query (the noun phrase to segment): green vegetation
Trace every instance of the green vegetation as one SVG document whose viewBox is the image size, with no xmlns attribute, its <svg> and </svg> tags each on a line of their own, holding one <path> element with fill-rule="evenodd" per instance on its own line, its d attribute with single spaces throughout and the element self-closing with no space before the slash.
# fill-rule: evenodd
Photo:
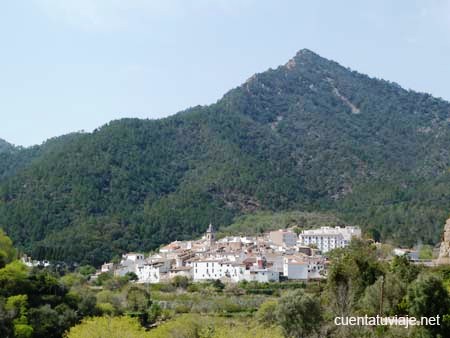
<svg viewBox="0 0 450 338">
<path fill-rule="evenodd" d="M 156 329 L 146 332 L 140 327 L 138 322 L 126 317 L 111 318 L 97 317 L 86 320 L 81 324 L 71 329 L 66 338 L 83 338 L 87 337 L 98 338 L 121 338 L 125 337 L 130 338 L 225 338 L 229 337 L 240 338 L 252 338 L 256 337 L 265 338 L 282 338 L 280 331 L 275 328 L 265 328 L 257 326 L 244 320 L 241 320 L 193 315 L 182 315 L 171 321 L 163 324 Z"/>
<path fill-rule="evenodd" d="M 10 263 L 12 261 L 16 258 L 17 254 L 16 250 L 13 246 L 13 244 L 10 238 L 4 233 L 2 229 L 0 229 L 0 268 L 4 268 L 6 264 Z"/>
<path fill-rule="evenodd" d="M 280 301 L 277 311 L 277 318 L 281 326 L 286 337 L 299 338 L 311 336 L 318 333 L 322 325 L 322 315 L 323 311 L 319 299 L 313 295 L 307 294 L 301 289 L 293 291 L 288 291 Z"/>
<path fill-rule="evenodd" d="M 140 338 L 149 337 L 137 320 L 129 317 L 94 317 L 83 320 L 81 324 L 70 329 L 66 336 L 68 338 L 121 338 L 125 337 L 130 338 Z"/>
<path fill-rule="evenodd" d="M 450 146 L 449 103 L 426 94 L 404 90 L 395 84 L 361 75 L 303 49 L 286 65 L 255 75 L 241 86 L 230 91 L 215 104 L 204 107 L 194 107 L 169 118 L 158 120 L 125 119 L 112 122 L 89 134 L 74 134 L 50 140 L 41 146 L 23 149 L 3 145 L 0 154 L 0 225 L 14 240 L 20 249 L 36 258 L 71 261 L 96 266 L 125 251 L 155 249 L 167 242 L 195 237 L 202 233 L 210 221 L 222 228 L 235 224 L 223 231 L 248 232 L 251 221 L 256 220 L 255 232 L 269 229 L 277 222 L 284 226 L 300 220 L 295 212 L 269 219 L 266 212 L 293 210 L 326 212 L 332 223 L 341 219 L 346 223 L 363 225 L 371 234 L 400 245 L 434 244 L 438 241 L 450 199 Z"/>
<path fill-rule="evenodd" d="M 0 154 L 2 153 L 11 152 L 14 148 L 13 146 L 4 140 L 2 139 L 0 139 Z"/>
<path fill-rule="evenodd" d="M 158 304 L 159 310 L 154 311 L 156 327 L 144 332 L 138 324 L 143 321 L 131 321 L 117 313 L 115 318 L 92 318 L 71 329 L 67 337 L 81 337 L 89 332 L 98 332 L 98 337 L 107 337 L 110 328 L 120 326 L 123 332 L 130 332 L 130 337 L 161 337 L 192 338 L 215 337 L 282 337 L 286 338 L 309 337 L 369 337 L 415 337 L 447 337 L 450 333 L 450 294 L 444 285 L 450 285 L 450 267 L 430 268 L 414 266 L 404 257 L 396 257 L 390 262 L 380 261 L 374 245 L 364 241 L 355 241 L 347 248 L 333 251 L 327 283 L 279 283 L 275 284 L 243 283 L 221 287 L 214 281 L 198 284 L 175 282 L 171 284 L 149 285 L 147 290 L 151 295 L 152 306 Z M 438 326 L 410 327 L 335 326 L 334 321 L 335 316 L 366 316 L 375 316 L 440 316 L 442 324 Z M 258 289 L 273 291 L 268 294 L 254 291 Z M 106 298 L 102 290 L 96 298 Z M 108 297 L 118 293 L 116 289 Z M 132 311 L 129 315 L 136 316 Z"/>
<path fill-rule="evenodd" d="M 362 240 L 352 241 L 349 247 L 332 251 L 327 282 L 304 283 L 300 282 L 268 283 L 244 282 L 236 284 L 224 284 L 218 280 L 201 283 L 193 283 L 185 278 L 176 278 L 171 283 L 140 285 L 133 282 L 134 276 L 116 277 L 107 273 L 99 275 L 97 279 L 89 280 L 85 276 L 92 271 L 92 267 L 83 266 L 72 272 L 62 269 L 57 274 L 47 269 L 29 268 L 16 259 L 16 253 L 8 237 L 1 232 L 0 243 L 4 266 L 0 268 L 0 336 L 7 338 L 19 337 L 30 338 L 76 338 L 80 337 L 105 338 L 123 337 L 138 338 L 238 338 L 261 337 L 281 338 L 316 337 L 346 338 L 373 337 L 448 337 L 450 333 L 450 267 L 428 268 L 411 265 L 405 257 L 396 257 L 390 262 L 379 260 L 379 252 L 373 244 Z M 367 315 L 372 316 L 440 316 L 442 324 L 438 326 L 410 327 L 354 327 L 334 325 L 334 316 L 362 316 Z"/>
<path fill-rule="evenodd" d="M 267 211 L 261 211 L 257 212 L 237 217 L 231 225 L 222 228 L 217 236 L 234 235 L 254 235 L 282 228 L 292 228 L 300 230 L 303 228 L 312 228 L 324 226 L 342 226 L 347 224 L 332 214 L 326 213 L 293 211 L 277 212 L 275 213 Z"/>
<path fill-rule="evenodd" d="M 429 245 L 424 245 L 420 247 L 419 254 L 419 259 L 424 259 L 424 260 L 428 259 L 432 259 L 433 257 L 433 247 Z"/>
<path fill-rule="evenodd" d="M 148 338 L 175 338 L 180 337 L 191 338 L 202 338 L 204 337 L 219 338 L 233 337 L 238 338 L 251 338 L 255 337 L 270 338 L 282 338 L 280 330 L 276 328 L 265 328 L 254 324 L 252 320 L 244 319 L 236 319 L 200 316 L 196 315 L 182 315 L 174 320 L 164 324 L 154 330 L 149 332 Z"/>
<path fill-rule="evenodd" d="M 422 275 L 408 287 L 406 302 L 408 305 L 408 313 L 416 318 L 423 317 L 432 317 L 439 314 L 443 320 L 443 324 L 440 326 L 432 326 L 428 327 L 428 330 L 435 335 L 449 336 L 450 332 L 450 323 L 449 319 L 450 300 L 448 292 L 445 288 L 442 281 L 438 276 L 432 275 Z"/>
</svg>

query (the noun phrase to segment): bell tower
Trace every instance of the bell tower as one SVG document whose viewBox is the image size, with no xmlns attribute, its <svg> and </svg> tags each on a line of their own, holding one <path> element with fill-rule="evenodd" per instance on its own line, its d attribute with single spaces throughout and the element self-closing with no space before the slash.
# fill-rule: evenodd
<svg viewBox="0 0 450 338">
<path fill-rule="evenodd" d="M 206 236 L 205 237 L 207 242 L 209 246 L 213 246 L 215 242 L 215 230 L 212 224 L 210 223 L 208 228 L 206 232 Z"/>
</svg>

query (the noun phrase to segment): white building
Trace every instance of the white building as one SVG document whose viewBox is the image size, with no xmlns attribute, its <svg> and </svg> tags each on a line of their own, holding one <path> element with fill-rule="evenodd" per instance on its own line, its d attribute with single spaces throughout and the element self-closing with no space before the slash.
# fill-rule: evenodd
<svg viewBox="0 0 450 338">
<path fill-rule="evenodd" d="M 216 241 L 215 229 L 210 225 L 205 235 L 202 239 L 190 241 L 175 241 L 165 246 L 161 247 L 159 253 L 154 254 L 147 258 L 141 253 L 128 253 L 123 255 L 120 264 L 105 263 L 97 273 L 113 271 L 115 276 L 123 276 L 129 273 L 136 273 L 139 283 L 157 283 L 166 282 L 178 276 L 183 276 L 191 279 L 195 282 L 220 279 L 225 282 L 253 281 L 260 282 L 275 282 L 280 280 L 280 275 L 284 274 L 288 279 L 308 280 L 318 278 L 323 278 L 324 262 L 323 258 L 316 256 L 314 252 L 320 250 L 324 252 L 347 245 L 353 237 L 361 237 L 361 231 L 358 227 L 336 228 L 325 227 L 315 230 L 305 230 L 298 238 L 292 230 L 282 229 L 256 237 L 226 237 Z M 309 245 L 316 245 L 319 249 L 311 249 Z"/>
<path fill-rule="evenodd" d="M 114 267 L 114 264 L 112 263 L 104 263 L 101 267 L 101 273 L 107 273 L 111 271 L 113 271 Z"/>
<path fill-rule="evenodd" d="M 171 268 L 172 260 L 161 260 L 153 262 L 148 262 L 141 264 L 137 264 L 134 271 L 138 277 L 138 283 L 159 283 L 164 275 L 168 274 Z"/>
<path fill-rule="evenodd" d="M 144 263 L 144 254 L 140 253 L 136 253 L 132 252 L 132 253 L 123 254 L 119 265 L 117 269 L 115 270 L 114 271 L 114 275 L 117 276 L 121 277 L 126 275 L 128 273 L 132 273 L 130 272 L 136 273 L 136 270 L 137 266 Z"/>
<path fill-rule="evenodd" d="M 241 263 L 232 262 L 225 260 L 199 260 L 192 262 L 193 281 L 201 281 L 217 279 L 228 281 L 237 282 L 245 280 L 247 281 L 268 282 L 272 282 L 279 281 L 279 272 L 269 269 L 253 266 L 249 269 L 246 269 L 245 264 Z"/>
<path fill-rule="evenodd" d="M 221 279 L 229 279 L 237 281 L 240 280 L 240 275 L 242 275 L 245 268 L 243 265 L 228 261 L 224 260 L 205 259 L 203 260 L 196 260 L 190 263 L 192 268 L 193 280 L 196 281 L 206 280 Z"/>
<path fill-rule="evenodd" d="M 283 229 L 279 229 L 281 230 L 271 231 L 269 234 L 269 238 L 274 245 L 285 247 L 292 247 L 296 245 L 297 243 L 297 235 L 293 232 L 289 230 Z"/>
<path fill-rule="evenodd" d="M 38 266 L 41 267 L 46 267 L 50 266 L 50 262 L 47 260 L 40 260 L 42 261 L 33 260 L 32 258 L 25 255 L 21 257 L 22 264 L 23 263 L 29 267 L 34 267 Z"/>
<path fill-rule="evenodd" d="M 127 260 L 135 262 L 142 261 L 144 260 L 144 254 L 140 253 L 136 253 L 132 252 L 131 253 L 123 254 L 122 257 L 122 261 L 126 261 Z"/>
<path fill-rule="evenodd" d="M 274 282 L 278 282 L 279 280 L 279 272 L 272 270 L 268 269 L 264 269 L 252 268 L 249 270 L 244 270 L 240 280 L 252 281 L 261 282 L 259 283 Z"/>
<path fill-rule="evenodd" d="M 289 279 L 299 280 L 303 280 L 318 279 L 324 278 L 321 273 L 325 268 L 324 262 L 322 258 L 301 257 L 297 256 L 293 256 L 291 257 L 285 257 L 283 264 L 283 275 Z"/>
<path fill-rule="evenodd" d="M 318 229 L 308 230 L 304 230 L 299 236 L 299 244 L 308 246 L 315 245 L 321 252 L 325 253 L 336 248 L 341 248 L 347 246 L 350 242 L 353 237 L 361 238 L 361 230 L 359 227 L 349 226 L 344 228 L 338 227 L 333 228 L 331 227 L 322 227 Z"/>
</svg>

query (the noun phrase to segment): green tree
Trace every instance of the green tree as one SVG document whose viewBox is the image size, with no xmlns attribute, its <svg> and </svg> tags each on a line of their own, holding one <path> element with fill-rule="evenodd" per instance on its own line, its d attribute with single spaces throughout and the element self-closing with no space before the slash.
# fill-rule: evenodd
<svg viewBox="0 0 450 338">
<path fill-rule="evenodd" d="M 218 292 L 222 292 L 224 290 L 225 286 L 225 284 L 219 279 L 217 279 L 212 282 L 212 284 L 213 288 Z"/>
<path fill-rule="evenodd" d="M 130 286 L 126 291 L 126 295 L 127 307 L 129 311 L 134 312 L 143 313 L 151 306 L 151 301 L 149 292 L 142 288 L 137 286 Z"/>
<path fill-rule="evenodd" d="M 378 314 L 381 316 L 394 315 L 398 315 L 402 314 L 403 309 L 399 308 L 402 301 L 406 294 L 407 284 L 400 279 L 398 275 L 391 273 L 389 273 L 384 276 L 379 277 L 376 282 L 365 289 L 365 292 L 358 305 L 361 313 L 374 316 Z"/>
<path fill-rule="evenodd" d="M 424 317 L 436 317 L 438 314 L 443 322 L 444 316 L 450 315 L 450 297 L 447 290 L 443 284 L 440 278 L 432 274 L 421 274 L 416 281 L 415 281 L 409 286 L 407 294 L 407 300 L 409 313 L 417 318 Z M 441 334 L 442 337 L 450 337 L 450 326 L 444 322 L 444 324 L 440 326 L 428 326 L 427 328 L 433 335 Z"/>
<path fill-rule="evenodd" d="M 11 239 L 7 236 L 1 228 L 0 229 L 0 268 L 2 268 L 7 264 L 14 260 L 17 256 L 17 252 L 16 250 L 13 246 Z"/>
<path fill-rule="evenodd" d="M 255 315 L 256 320 L 262 325 L 265 326 L 271 326 L 276 324 L 277 320 L 278 302 L 274 300 L 269 300 L 261 304 L 261 305 Z"/>
<path fill-rule="evenodd" d="M 180 288 L 186 290 L 188 287 L 190 283 L 190 281 L 188 277 L 184 276 L 175 276 L 171 281 L 172 285 L 177 288 Z"/>
<path fill-rule="evenodd" d="M 138 277 L 136 274 L 137 273 L 131 272 L 127 272 L 124 277 L 129 281 L 138 281 L 139 278 Z"/>
<path fill-rule="evenodd" d="M 78 268 L 78 273 L 86 277 L 88 277 L 96 272 L 96 268 L 90 265 L 83 265 Z"/>
<path fill-rule="evenodd" d="M 95 281 L 96 285 L 100 286 L 104 285 L 107 281 L 111 280 L 115 277 L 114 276 L 111 272 L 104 272 L 99 275 Z"/>
<path fill-rule="evenodd" d="M 308 294 L 302 289 L 291 291 L 289 291 L 280 299 L 277 314 L 278 321 L 286 336 L 290 338 L 300 338 L 309 337 L 319 331 L 323 319 L 322 316 L 322 309 L 318 298 Z"/>
<path fill-rule="evenodd" d="M 414 280 L 415 280 L 420 272 L 420 268 L 418 266 L 411 264 L 406 256 L 394 256 L 390 265 L 390 271 L 398 275 L 402 281 L 406 284 L 410 284 Z"/>
<path fill-rule="evenodd" d="M 31 337 L 33 333 L 33 329 L 28 323 L 28 299 L 27 295 L 17 295 L 8 297 L 5 307 L 6 310 L 10 312 L 10 316 L 13 318 L 14 332 L 15 337 L 20 338 L 27 338 Z"/>
<path fill-rule="evenodd" d="M 332 308 L 335 313 L 340 316 L 348 316 L 352 311 L 357 301 L 363 294 L 367 286 L 372 285 L 383 273 L 383 268 L 378 261 L 376 254 L 376 247 L 372 244 L 363 240 L 352 240 L 349 246 L 345 248 L 333 250 L 330 256 L 331 264 L 328 272 L 327 285 L 327 289 Z"/>
<path fill-rule="evenodd" d="M 29 270 L 22 262 L 18 261 L 13 261 L 4 267 L 0 269 L 0 296 L 9 296 L 23 293 L 31 288 L 31 283 L 29 279 Z"/>
</svg>

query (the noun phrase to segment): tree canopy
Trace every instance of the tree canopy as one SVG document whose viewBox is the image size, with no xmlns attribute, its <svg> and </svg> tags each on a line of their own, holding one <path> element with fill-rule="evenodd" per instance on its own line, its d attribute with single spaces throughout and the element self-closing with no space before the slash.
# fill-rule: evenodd
<svg viewBox="0 0 450 338">
<path fill-rule="evenodd" d="M 357 73 L 303 49 L 286 65 L 257 74 L 212 105 L 193 107 L 168 118 L 157 120 L 125 119 L 111 122 L 90 133 L 72 134 L 50 140 L 42 145 L 26 149 L 14 148 L 0 152 L 0 223 L 21 249 L 35 257 L 97 265 L 126 250 L 152 250 L 167 242 L 195 237 L 202 233 L 211 221 L 219 227 L 232 224 L 236 217 L 260 211 L 327 211 L 345 222 L 362 225 L 382 240 L 389 240 L 404 245 L 437 243 L 444 219 L 448 216 L 450 193 L 450 146 L 449 103 L 426 94 L 405 90 L 395 84 Z"/>
</svg>

